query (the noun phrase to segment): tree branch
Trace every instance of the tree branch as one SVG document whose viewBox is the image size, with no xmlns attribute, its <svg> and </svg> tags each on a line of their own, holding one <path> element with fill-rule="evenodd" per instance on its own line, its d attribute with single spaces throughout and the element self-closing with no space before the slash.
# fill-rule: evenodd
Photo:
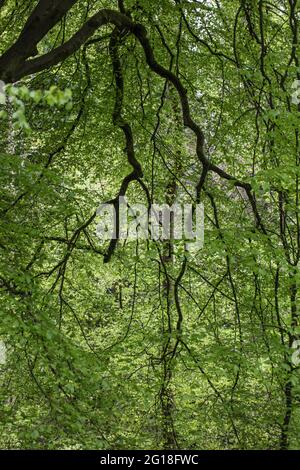
<svg viewBox="0 0 300 470">
<path fill-rule="evenodd" d="M 78 0 L 40 0 L 35 8 L 26 22 L 24 27 L 17 40 L 0 58 L 0 78 L 8 82 L 13 82 L 26 75 L 26 72 L 19 77 L 15 76 L 17 70 L 22 70 L 26 59 L 31 56 L 37 55 L 37 45 L 57 23 L 70 9 Z"/>
</svg>

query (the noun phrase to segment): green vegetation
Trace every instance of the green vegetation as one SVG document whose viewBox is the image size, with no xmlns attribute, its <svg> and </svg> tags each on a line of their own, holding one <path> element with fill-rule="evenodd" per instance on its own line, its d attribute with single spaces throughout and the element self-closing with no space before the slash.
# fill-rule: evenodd
<svg viewBox="0 0 300 470">
<path fill-rule="evenodd" d="M 300 164 L 300 104 L 299 0 L 130 0 L 118 1 L 96 0 L 0 0 L 0 79 L 2 83 L 0 98 L 0 214 L 0 448 L 31 449 L 300 449 L 300 380 L 297 349 L 300 343 L 299 300 L 300 221 L 299 190 Z M 129 203 L 205 204 L 205 245 L 198 253 L 187 252 L 182 240 L 100 240 L 96 235 L 98 205 L 107 201 L 117 207 L 117 197 L 125 194 Z"/>
</svg>

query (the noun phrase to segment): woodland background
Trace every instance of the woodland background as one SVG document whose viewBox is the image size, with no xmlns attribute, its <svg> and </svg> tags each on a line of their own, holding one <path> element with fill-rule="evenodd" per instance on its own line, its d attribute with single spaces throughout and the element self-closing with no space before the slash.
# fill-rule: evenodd
<svg viewBox="0 0 300 470">
<path fill-rule="evenodd" d="M 0 448 L 73 449 L 300 449 L 300 369 L 292 360 L 293 346 L 300 336 L 298 303 L 300 274 L 299 178 L 300 174 L 298 80 L 300 80 L 299 41 L 299 0 L 127 0 L 123 1 L 89 0 L 0 0 L 0 79 L 5 85 L 0 104 L 0 177 L 1 181 L 0 224 L 0 337 L 5 353 L 0 365 Z M 183 241 L 101 242 L 95 235 L 97 220 L 95 210 L 105 200 L 117 206 L 117 196 L 125 194 L 130 201 L 145 203 L 205 203 L 205 245 L 194 255 L 185 252 Z"/>
</svg>

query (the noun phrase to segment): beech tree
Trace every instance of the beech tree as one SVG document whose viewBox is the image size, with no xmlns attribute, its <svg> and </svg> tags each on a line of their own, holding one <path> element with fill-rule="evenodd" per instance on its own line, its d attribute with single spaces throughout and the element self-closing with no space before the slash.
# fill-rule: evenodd
<svg viewBox="0 0 300 470">
<path fill-rule="evenodd" d="M 5 350 L 0 361 L 1 387 L 1 447 L 48 449 L 299 449 L 300 385 L 298 350 L 300 342 L 299 295 L 300 224 L 299 219 L 300 109 L 299 0 L 152 0 L 86 0 L 0 1 L 1 35 L 0 57 L 1 203 L 0 248 L 1 350 Z M 192 204 L 194 216 L 197 203 L 205 204 L 205 241 L 202 250 L 188 252 L 184 240 L 121 239 L 117 216 L 117 237 L 107 241 L 96 237 L 97 209 L 104 202 L 118 211 L 120 197 L 126 197 L 129 204 Z"/>
</svg>

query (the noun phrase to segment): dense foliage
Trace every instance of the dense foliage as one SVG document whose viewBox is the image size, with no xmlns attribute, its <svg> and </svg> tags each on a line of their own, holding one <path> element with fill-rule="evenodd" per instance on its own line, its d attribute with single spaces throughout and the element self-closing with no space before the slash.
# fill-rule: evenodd
<svg viewBox="0 0 300 470">
<path fill-rule="evenodd" d="M 299 205 L 300 151 L 300 113 L 299 0 L 132 0 L 118 1 L 96 0 L 1 0 L 0 4 L 1 32 L 0 80 L 4 81 L 0 104 L 1 155 L 0 290 L 1 309 L 0 336 L 3 351 L 0 367 L 1 448 L 68 449 L 233 449 L 300 449 L 300 379 L 298 363 L 291 359 L 300 336 L 299 309 L 300 210 Z M 106 200 L 117 207 L 117 196 L 126 194 L 128 201 L 144 203 L 205 203 L 205 244 L 198 253 L 188 253 L 182 240 L 101 241 L 96 237 L 97 207 Z"/>
</svg>

